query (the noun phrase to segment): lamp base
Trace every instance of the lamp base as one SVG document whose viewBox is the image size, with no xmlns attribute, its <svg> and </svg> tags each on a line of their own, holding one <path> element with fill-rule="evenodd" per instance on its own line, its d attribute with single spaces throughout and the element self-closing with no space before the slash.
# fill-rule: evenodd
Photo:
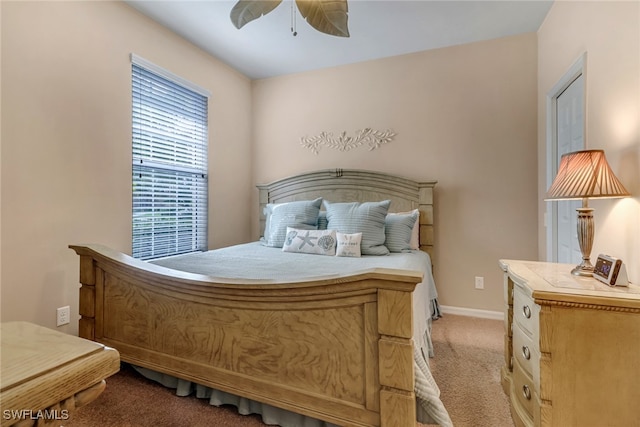
<svg viewBox="0 0 640 427">
<path fill-rule="evenodd" d="M 593 209 L 587 206 L 587 199 L 583 198 L 583 207 L 576 209 L 578 213 L 577 220 L 577 233 L 578 241 L 582 256 L 582 262 L 571 271 L 573 275 L 590 277 L 593 275 L 594 267 L 590 261 L 590 255 L 592 248 L 594 233 Z"/>
<path fill-rule="evenodd" d="M 575 268 L 571 270 L 571 274 L 574 275 L 578 276 L 589 277 L 593 276 L 594 267 L 590 264 L 591 263 L 586 264 L 583 262 L 575 267 Z"/>
</svg>

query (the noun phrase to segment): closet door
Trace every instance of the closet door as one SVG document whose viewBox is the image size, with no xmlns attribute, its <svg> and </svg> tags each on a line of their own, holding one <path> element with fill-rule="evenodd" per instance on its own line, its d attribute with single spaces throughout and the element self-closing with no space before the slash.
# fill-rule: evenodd
<svg viewBox="0 0 640 427">
<path fill-rule="evenodd" d="M 584 149 L 585 145 L 584 140 L 584 77 L 581 73 L 556 99 L 556 145 L 555 162 L 553 166 L 554 176 L 557 171 L 560 159 L 563 154 Z M 555 262 L 578 264 L 582 261 L 582 257 L 577 238 L 577 217 L 576 208 L 581 207 L 582 201 L 553 201 L 555 207 L 553 217 L 555 241 Z"/>
</svg>

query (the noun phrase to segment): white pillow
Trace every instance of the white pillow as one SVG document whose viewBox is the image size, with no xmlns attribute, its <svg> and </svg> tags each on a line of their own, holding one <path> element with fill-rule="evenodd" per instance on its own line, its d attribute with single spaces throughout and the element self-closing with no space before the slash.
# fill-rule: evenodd
<svg viewBox="0 0 640 427">
<path fill-rule="evenodd" d="M 336 232 L 333 230 L 310 230 L 287 227 L 285 240 L 282 249 L 285 252 L 291 252 L 334 256 L 336 252 Z"/>
<path fill-rule="evenodd" d="M 361 232 L 357 233 L 348 234 L 337 232 L 336 234 L 337 240 L 336 255 L 343 257 L 361 257 L 361 246 L 362 234 Z"/>
</svg>

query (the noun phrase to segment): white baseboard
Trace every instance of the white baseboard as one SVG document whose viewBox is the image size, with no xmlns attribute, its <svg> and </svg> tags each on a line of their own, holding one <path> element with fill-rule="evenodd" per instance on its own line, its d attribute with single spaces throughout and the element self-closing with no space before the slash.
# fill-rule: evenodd
<svg viewBox="0 0 640 427">
<path fill-rule="evenodd" d="M 448 306 L 440 305 L 441 312 L 444 314 L 449 314 L 465 316 L 483 318 L 497 320 L 504 320 L 504 313 L 502 312 L 468 308 Z"/>
</svg>

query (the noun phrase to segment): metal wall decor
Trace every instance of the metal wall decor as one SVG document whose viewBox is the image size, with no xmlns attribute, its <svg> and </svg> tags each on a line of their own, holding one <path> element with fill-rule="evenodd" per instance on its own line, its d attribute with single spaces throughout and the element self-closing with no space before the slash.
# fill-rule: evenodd
<svg viewBox="0 0 640 427">
<path fill-rule="evenodd" d="M 391 130 L 379 131 L 370 128 L 366 128 L 356 132 L 356 136 L 347 136 L 345 130 L 334 138 L 333 133 L 327 132 L 321 132 L 318 136 L 301 138 L 301 145 L 313 151 L 314 154 L 318 154 L 321 146 L 336 149 L 343 152 L 359 147 L 366 143 L 369 147 L 369 151 L 376 149 L 382 145 L 391 142 L 395 136 L 397 134 Z"/>
</svg>

